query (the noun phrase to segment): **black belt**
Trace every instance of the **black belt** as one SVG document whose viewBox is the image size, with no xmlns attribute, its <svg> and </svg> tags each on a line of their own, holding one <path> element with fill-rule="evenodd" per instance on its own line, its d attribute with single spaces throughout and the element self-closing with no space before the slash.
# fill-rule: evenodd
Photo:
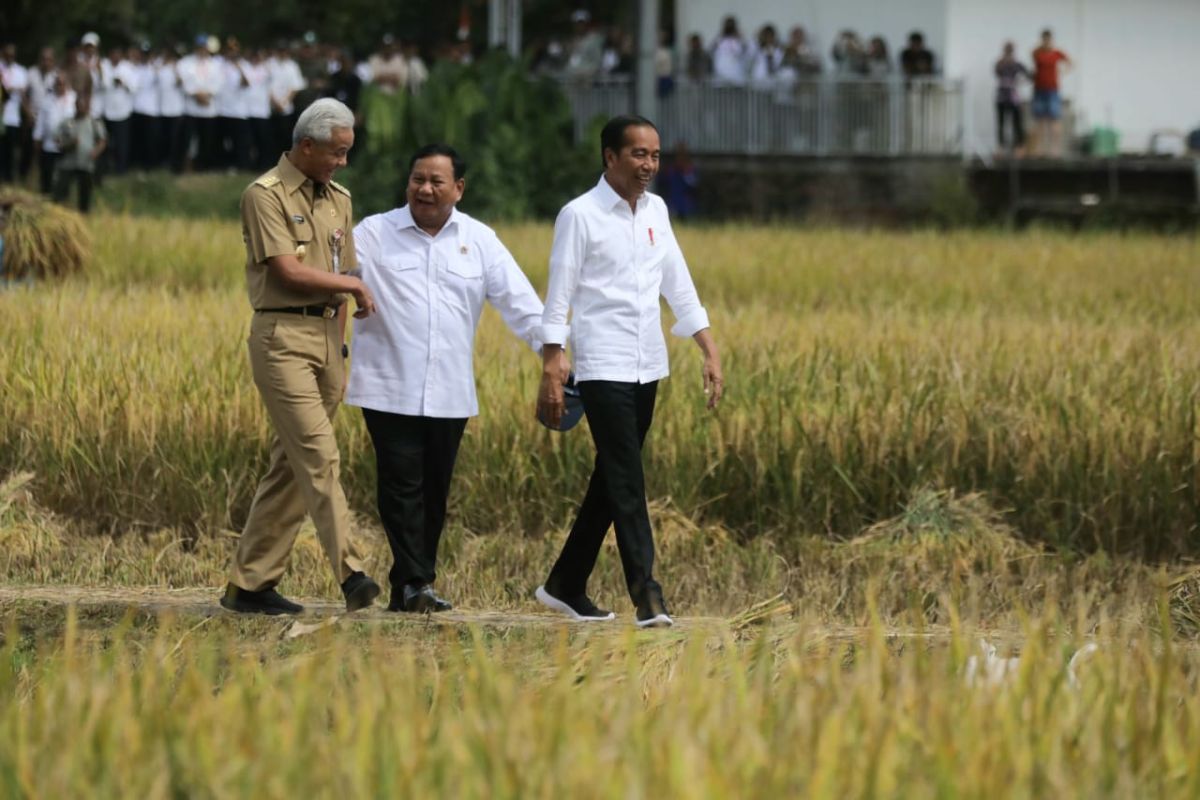
<svg viewBox="0 0 1200 800">
<path fill-rule="evenodd" d="M 305 316 L 315 316 L 328 319 L 336 316 L 340 306 L 334 306 L 322 304 L 317 305 L 256 309 L 256 313 L 278 313 L 295 314 Z"/>
</svg>

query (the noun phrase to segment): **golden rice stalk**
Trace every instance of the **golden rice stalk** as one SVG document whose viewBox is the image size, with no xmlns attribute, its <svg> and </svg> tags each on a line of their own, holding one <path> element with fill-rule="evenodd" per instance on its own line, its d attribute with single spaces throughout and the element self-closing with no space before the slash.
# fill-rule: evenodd
<svg viewBox="0 0 1200 800">
<path fill-rule="evenodd" d="M 35 194 L 17 189 L 7 188 L 0 192 L 0 234 L 4 236 L 3 275 L 11 280 L 60 278 L 81 271 L 87 266 L 92 249 L 90 235 L 81 215 L 71 210 L 50 202 Z"/>
</svg>

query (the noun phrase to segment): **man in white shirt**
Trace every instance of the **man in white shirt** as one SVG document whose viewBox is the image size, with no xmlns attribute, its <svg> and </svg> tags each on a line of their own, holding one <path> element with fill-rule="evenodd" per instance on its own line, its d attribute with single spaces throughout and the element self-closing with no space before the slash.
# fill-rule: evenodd
<svg viewBox="0 0 1200 800">
<path fill-rule="evenodd" d="M 568 203 L 557 217 L 549 267 L 549 282 L 541 334 L 544 368 L 538 400 L 538 415 L 555 427 L 563 411 L 563 385 L 566 374 L 564 347 L 570 337 L 577 385 L 597 450 L 595 466 L 586 495 L 566 543 L 545 584 L 536 590 L 537 600 L 577 621 L 613 619 L 612 613 L 596 607 L 585 590 L 608 527 L 614 526 L 627 587 L 636 608 L 635 623 L 641 628 L 673 625 L 653 573 L 654 545 L 646 503 L 641 448 L 652 419 L 658 381 L 668 376 L 667 352 L 661 329 L 659 297 L 664 297 L 677 318 L 671 333 L 696 340 L 703 354 L 702 381 L 710 410 L 721 400 L 724 382 L 718 352 L 684 258 L 672 231 L 664 201 L 646 190 L 659 170 L 660 138 L 652 122 L 637 116 L 619 116 L 607 122 L 600 135 L 604 173 L 595 188 Z"/>
<path fill-rule="evenodd" d="M 61 146 L 56 134 L 63 122 L 69 119 L 76 113 L 76 93 L 70 89 L 65 75 L 58 74 L 50 81 L 52 88 L 50 92 L 43 100 L 38 110 L 33 136 L 40 153 L 39 160 L 40 187 L 43 194 L 50 195 L 53 190 L 53 182 L 56 166 L 62 152 Z"/>
<path fill-rule="evenodd" d="M 173 172 L 177 174 L 182 172 L 186 161 L 188 141 L 185 115 L 186 97 L 183 81 L 180 74 L 180 62 L 174 50 L 167 47 L 162 50 L 155 69 L 155 75 L 158 94 L 160 140 L 158 147 L 158 165 L 165 165 Z"/>
<path fill-rule="evenodd" d="M 151 58 L 149 52 L 132 46 L 128 52 L 128 58 L 136 75 L 137 87 L 133 99 L 132 132 L 131 139 L 132 159 L 138 168 L 147 170 L 156 167 L 160 159 L 160 150 L 161 133 L 159 124 L 160 112 L 156 65 Z"/>
<path fill-rule="evenodd" d="M 295 95 L 306 87 L 306 82 L 296 61 L 286 46 L 280 45 L 267 62 L 270 97 L 272 113 L 272 125 L 275 137 L 279 143 L 289 142 L 296 117 L 294 101 Z"/>
<path fill-rule="evenodd" d="M 543 307 L 530 283 L 493 230 L 455 208 L 465 189 L 465 165 L 453 147 L 436 144 L 423 147 L 411 159 L 406 206 L 365 219 L 353 229 L 357 257 L 363 280 L 374 293 L 378 315 L 354 322 L 352 369 L 345 403 L 361 407 L 376 452 L 379 512 L 393 553 L 391 611 L 426 612 L 449 610 L 450 604 L 435 594 L 436 558 L 456 455 L 468 418 L 478 413 L 473 367 L 473 342 L 484 301 L 492 303 L 512 331 L 537 352 Z"/>
<path fill-rule="evenodd" d="M 106 61 L 102 66 L 101 72 L 104 85 L 104 117 L 109 137 L 108 158 L 114 173 L 119 175 L 126 173 L 129 163 L 131 136 L 131 121 L 134 105 L 134 97 L 137 90 L 138 75 L 134 66 L 126 57 L 125 51 L 120 48 L 112 48 Z"/>
<path fill-rule="evenodd" d="M 207 37 L 199 36 L 192 54 L 180 59 L 178 69 L 185 96 L 186 135 L 184 140 L 190 144 L 194 137 L 197 143 L 196 166 L 201 169 L 210 169 L 216 166 L 220 158 L 220 144 L 216 98 L 223 85 L 223 70 L 221 62 L 212 56 L 208 48 Z"/>
<path fill-rule="evenodd" d="M 16 61 L 16 46 L 10 43 L 0 47 L 0 82 L 3 86 L 3 98 L 2 114 L 4 130 L 0 135 L 0 182 L 11 182 L 24 170 L 18 168 L 18 158 L 17 153 L 22 137 L 22 109 L 29 86 L 28 71 Z M 19 158 L 23 165 L 26 160 L 24 151 Z"/>
</svg>

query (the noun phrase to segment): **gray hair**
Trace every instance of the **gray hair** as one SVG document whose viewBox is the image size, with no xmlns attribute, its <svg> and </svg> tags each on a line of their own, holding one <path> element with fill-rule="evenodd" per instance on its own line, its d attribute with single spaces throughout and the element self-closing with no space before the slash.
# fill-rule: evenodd
<svg viewBox="0 0 1200 800">
<path fill-rule="evenodd" d="M 329 142 L 332 138 L 334 128 L 354 128 L 354 114 L 344 103 L 332 98 L 323 98 L 315 101 L 306 108 L 299 116 L 293 130 L 292 140 L 294 145 L 298 145 L 303 139 L 308 138 L 318 142 Z"/>
</svg>

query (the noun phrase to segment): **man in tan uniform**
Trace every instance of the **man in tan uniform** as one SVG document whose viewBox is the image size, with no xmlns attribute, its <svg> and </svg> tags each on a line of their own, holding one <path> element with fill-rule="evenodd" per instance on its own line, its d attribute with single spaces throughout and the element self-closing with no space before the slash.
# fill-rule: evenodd
<svg viewBox="0 0 1200 800">
<path fill-rule="evenodd" d="M 306 108 L 295 124 L 292 150 L 282 155 L 276 167 L 254 181 L 242 194 L 241 205 L 250 303 L 254 311 L 248 342 L 253 375 L 275 430 L 269 470 L 258 486 L 237 550 L 231 579 L 220 605 L 237 612 L 272 614 L 301 613 L 303 607 L 284 598 L 275 590 L 306 512 L 312 517 L 321 543 L 344 594 L 349 612 L 371 605 L 381 588 L 364 573 L 351 537 L 349 508 L 339 480 L 339 454 L 331 422 L 342 397 L 345 383 L 345 294 L 355 298 L 358 319 L 375 311 L 371 293 L 360 279 L 344 273 L 355 266 L 350 193 L 331 179 L 344 164 L 354 139 L 352 111 L 336 100 L 322 98 Z"/>
</svg>

